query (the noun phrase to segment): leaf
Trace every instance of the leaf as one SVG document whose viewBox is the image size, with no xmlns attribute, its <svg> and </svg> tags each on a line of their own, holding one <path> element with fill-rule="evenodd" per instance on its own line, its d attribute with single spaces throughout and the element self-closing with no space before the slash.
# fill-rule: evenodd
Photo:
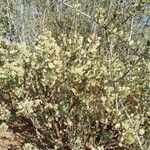
<svg viewBox="0 0 150 150">
<path fill-rule="evenodd" d="M 139 132 L 140 135 L 142 135 L 146 132 L 145 131 L 144 129 L 140 129 Z"/>
<path fill-rule="evenodd" d="M 53 69 L 55 67 L 53 63 L 51 62 L 49 62 L 48 65 L 50 69 Z"/>
<path fill-rule="evenodd" d="M 68 118 L 67 119 L 67 125 L 69 126 L 73 126 L 73 122 Z"/>
<path fill-rule="evenodd" d="M 107 68 L 104 64 L 100 69 L 101 69 L 101 71 L 104 75 L 107 74 Z"/>
<path fill-rule="evenodd" d="M 117 33 L 117 29 L 116 27 L 113 31 L 114 34 Z"/>
<path fill-rule="evenodd" d="M 83 75 L 83 67 L 78 67 L 74 69 L 73 73 L 76 74 Z"/>
<path fill-rule="evenodd" d="M 134 135 L 132 133 L 128 133 L 127 139 L 129 144 L 133 144 L 135 141 Z"/>
<path fill-rule="evenodd" d="M 24 69 L 22 67 L 18 67 L 17 70 L 18 76 L 23 76 L 24 72 Z"/>
<path fill-rule="evenodd" d="M 77 90 L 73 88 L 71 88 L 71 90 L 75 96 L 77 94 Z"/>
<path fill-rule="evenodd" d="M 101 99 L 104 103 L 107 99 L 107 97 L 103 96 L 102 95 Z"/>
<path fill-rule="evenodd" d="M 107 88 L 108 92 L 112 92 L 114 89 L 114 87 L 110 86 Z"/>
</svg>

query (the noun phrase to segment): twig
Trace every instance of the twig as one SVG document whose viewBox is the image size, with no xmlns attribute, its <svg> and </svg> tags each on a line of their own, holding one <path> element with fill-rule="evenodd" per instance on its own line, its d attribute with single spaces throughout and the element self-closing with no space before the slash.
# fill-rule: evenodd
<svg viewBox="0 0 150 150">
<path fill-rule="evenodd" d="M 141 150 L 143 150 L 143 147 L 139 137 L 135 129 L 134 130 L 134 126 L 129 114 L 127 113 L 129 112 L 127 112 L 125 107 L 121 101 L 118 102 L 121 104 L 122 108 L 124 108 L 124 111 L 126 115 L 129 120 L 130 124 L 131 124 L 132 128 L 133 131 L 135 136 L 136 136 L 138 142 Z"/>
<path fill-rule="evenodd" d="M 91 19 L 92 19 L 92 17 L 85 13 L 77 9 L 76 9 L 72 6 L 62 1 L 62 3 L 60 0 L 59 2 L 68 7 L 74 10 L 82 15 Z"/>
<path fill-rule="evenodd" d="M 150 73 L 150 67 L 146 62 L 144 58 L 142 60 L 143 62 L 147 68 Z"/>
<path fill-rule="evenodd" d="M 32 125 L 33 125 L 35 129 L 36 135 L 39 141 L 42 143 L 42 141 L 40 137 L 40 133 L 39 133 L 37 128 L 36 127 L 34 120 L 33 120 L 31 116 L 30 119 L 32 123 Z"/>
<path fill-rule="evenodd" d="M 129 36 L 128 41 L 130 45 L 132 37 L 133 30 L 133 26 L 134 16 L 131 21 L 131 26 Z"/>
</svg>

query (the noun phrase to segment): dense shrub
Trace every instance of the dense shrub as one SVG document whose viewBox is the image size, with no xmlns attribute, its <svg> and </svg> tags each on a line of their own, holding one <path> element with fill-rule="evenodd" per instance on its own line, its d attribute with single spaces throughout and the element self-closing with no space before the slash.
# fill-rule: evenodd
<svg viewBox="0 0 150 150">
<path fill-rule="evenodd" d="M 142 56 L 133 55 L 127 58 L 128 63 L 124 61 L 123 57 L 114 55 L 110 60 L 109 56 L 101 51 L 100 37 L 94 34 L 86 39 L 79 34 L 75 33 L 71 38 L 61 35 L 62 43 L 58 44 L 50 32 L 48 30 L 38 37 L 36 41 L 32 43 L 30 52 L 25 42 L 10 42 L 1 38 L 0 43 L 0 106 L 0 119 L 1 123 L 0 127 L 15 134 L 18 143 L 12 146 L 16 149 L 22 148 L 26 149 L 94 149 L 139 149 L 139 141 L 146 150 L 148 140 L 149 124 L 148 97 L 149 86 L 148 65 L 148 59 L 144 56 L 148 54 L 148 50 Z"/>
<path fill-rule="evenodd" d="M 149 138 L 150 124 L 149 119 L 150 115 L 149 104 L 150 79 L 149 74 L 150 65 L 149 58 L 150 54 L 149 47 L 150 44 L 149 39 L 149 5 L 147 0 L 136 0 L 124 1 L 113 0 L 109 1 L 105 0 L 80 0 L 80 3 L 74 0 L 66 1 L 59 1 L 15 0 L 8 1 L 2 0 L 0 2 L 0 149 L 46 150 L 48 149 L 67 150 L 124 150 L 147 150 L 150 143 Z"/>
</svg>

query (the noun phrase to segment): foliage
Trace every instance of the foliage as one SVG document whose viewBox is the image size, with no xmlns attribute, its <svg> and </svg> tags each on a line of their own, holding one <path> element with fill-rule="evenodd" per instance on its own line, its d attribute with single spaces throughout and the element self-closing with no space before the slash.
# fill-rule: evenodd
<svg viewBox="0 0 150 150">
<path fill-rule="evenodd" d="M 107 3 L 102 2 L 101 8 L 95 0 L 96 5 L 88 4 L 92 7 L 90 13 L 94 20 L 92 23 L 96 23 L 96 30 L 90 31 L 86 23 L 82 21 L 84 17 L 80 17 L 82 11 L 86 11 L 86 6 L 78 4 L 71 5 L 72 1 L 69 3 L 74 9 L 69 8 L 65 5 L 64 10 L 67 14 L 61 18 L 59 16 L 64 13 L 57 14 L 54 10 L 49 10 L 49 14 L 58 16 L 54 19 L 44 19 L 48 21 L 45 27 L 44 32 L 40 27 L 38 35 L 30 42 L 23 38 L 12 41 L 2 37 L 0 39 L 0 130 L 14 134 L 18 144 L 10 144 L 11 149 L 64 149 L 68 150 L 89 149 L 93 150 L 124 149 L 134 150 L 139 149 L 147 149 L 149 142 L 149 119 L 150 115 L 149 104 L 150 79 L 149 74 L 149 53 L 148 34 L 149 28 L 145 27 L 139 32 L 138 15 L 147 12 L 147 3 L 136 2 L 131 4 L 131 1 L 119 4 L 114 0 L 106 7 Z M 64 25 L 62 30 L 57 24 Z M 74 29 L 69 30 L 72 25 Z M 76 23 L 71 22 L 76 19 Z M 32 1 L 34 4 L 39 2 Z"/>
<path fill-rule="evenodd" d="M 76 33 L 72 39 L 67 39 L 64 35 L 63 39 L 67 44 L 66 49 L 59 47 L 50 32 L 44 32 L 33 44 L 32 52 L 27 51 L 27 46 L 23 43 L 10 42 L 6 40 L 1 39 L 1 71 L 0 75 L 1 83 L 0 89 L 1 93 L 1 121 L 6 121 L 8 126 L 14 126 L 13 122 L 18 122 L 20 118 L 24 118 L 34 132 L 32 136 L 37 136 L 36 141 L 41 140 L 42 142 L 40 146 L 44 143 L 46 147 L 58 149 L 60 148 L 65 149 L 67 147 L 73 149 L 83 149 L 86 147 L 92 147 L 103 146 L 107 149 L 110 145 L 128 147 L 137 142 L 132 130 L 135 128 L 137 133 L 142 136 L 141 141 L 145 142 L 148 132 L 148 100 L 149 80 L 147 67 L 141 60 L 125 77 L 126 68 L 130 68 L 130 64 L 125 64 L 118 56 L 112 63 L 108 63 L 105 55 L 99 54 L 98 48 L 100 44 L 98 41 L 99 37 L 94 37 L 97 39 L 88 50 L 83 48 L 84 43 L 81 35 L 77 34 Z M 133 126 L 130 123 L 124 109 L 128 111 L 132 118 Z M 120 101 L 127 107 L 123 109 L 120 105 Z M 86 45 L 91 44 L 90 38 L 88 38 Z M 138 57 L 132 56 L 133 61 L 137 61 Z M 124 77 L 120 81 L 120 75 Z"/>
</svg>

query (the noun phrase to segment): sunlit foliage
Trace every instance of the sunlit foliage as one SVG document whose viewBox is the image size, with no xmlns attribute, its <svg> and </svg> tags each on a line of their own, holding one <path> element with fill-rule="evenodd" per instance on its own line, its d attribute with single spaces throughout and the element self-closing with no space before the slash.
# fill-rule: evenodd
<svg viewBox="0 0 150 150">
<path fill-rule="evenodd" d="M 101 7 L 96 0 L 94 6 L 91 0 L 89 6 L 91 5 L 91 9 L 87 14 L 86 5 L 82 5 L 83 0 L 81 3 L 73 3 L 73 1 L 56 9 L 49 10 L 42 23 L 46 20 L 47 22 L 44 27 L 39 22 L 39 31 L 36 27 L 35 32 L 37 33 L 31 41 L 26 38 L 26 32 L 20 32 L 21 37 L 17 38 L 18 32 L 14 31 L 15 37 L 13 41 L 4 36 L 0 36 L 0 138 L 11 136 L 11 144 L 8 142 L 9 147 L 13 149 L 36 150 L 40 149 L 77 150 L 90 150 L 129 149 L 127 150 L 147 149 L 149 145 L 149 120 L 150 114 L 149 103 L 150 79 L 149 75 L 150 69 L 149 55 L 150 55 L 148 40 L 149 32 L 148 23 L 142 27 L 138 24 L 140 14 L 147 14 L 147 2 L 118 2 L 114 0 L 109 3 L 105 1 L 101 2 Z M 53 2 L 45 1 L 47 5 L 55 6 Z M 88 27 L 88 20 L 90 20 L 92 26 Z M 13 1 L 10 1 L 11 8 L 13 8 Z M 57 16 L 47 19 L 50 15 Z M 10 12 L 14 15 L 12 9 L 9 9 Z M 6 23 L 0 20 L 3 26 Z M 39 2 L 31 1 L 35 4 Z M 66 15 L 62 16 L 65 11 Z M 75 18 L 75 22 L 71 21 Z M 5 21 L 5 16 L 2 16 Z"/>
</svg>

